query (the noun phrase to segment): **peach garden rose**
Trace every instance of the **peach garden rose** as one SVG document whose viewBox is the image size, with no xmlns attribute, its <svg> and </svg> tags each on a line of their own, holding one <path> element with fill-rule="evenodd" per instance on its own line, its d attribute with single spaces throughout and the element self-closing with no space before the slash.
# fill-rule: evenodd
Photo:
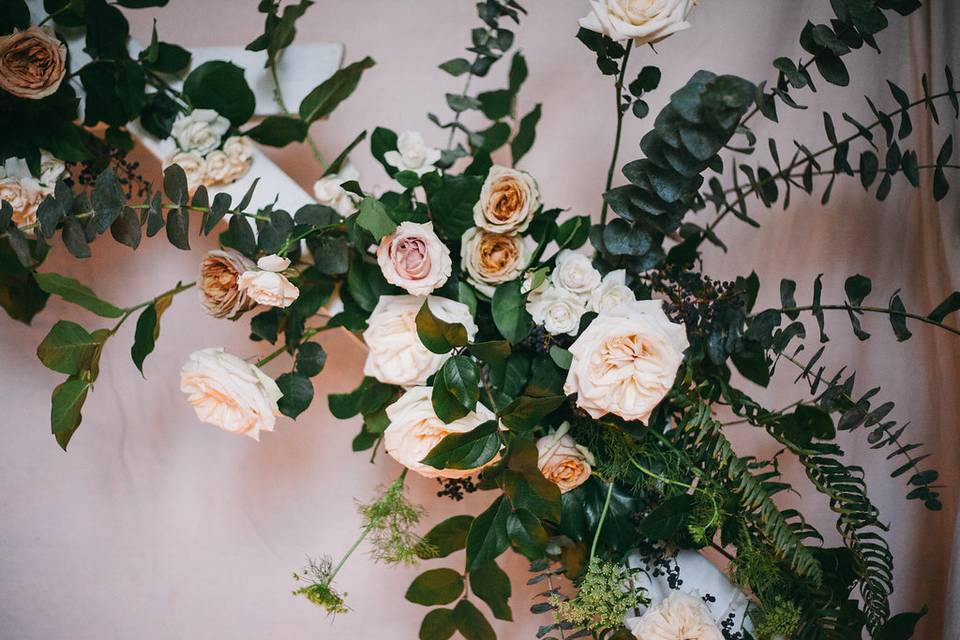
<svg viewBox="0 0 960 640">
<path fill-rule="evenodd" d="M 565 422 L 556 431 L 537 440 L 536 445 L 538 452 L 538 467 L 545 478 L 558 486 L 561 492 L 565 493 L 581 485 L 590 477 L 595 460 L 590 451 L 585 447 L 576 443 L 574 439 L 569 435 L 570 425 Z"/>
<path fill-rule="evenodd" d="M 0 37 L 0 88 L 19 98 L 38 100 L 51 95 L 57 91 L 65 75 L 67 48 L 48 27 L 32 26 L 23 31 Z"/>
<path fill-rule="evenodd" d="M 461 240 L 461 258 L 462 268 L 468 273 L 468 279 L 478 290 L 491 297 L 498 284 L 516 279 L 522 274 L 528 260 L 527 251 L 520 236 L 493 233 L 474 226 L 464 233 Z"/>
<path fill-rule="evenodd" d="M 637 640 L 724 640 L 722 635 L 706 604 L 697 597 L 673 590 L 664 600 L 649 609 L 632 625 L 631 632 Z"/>
<path fill-rule="evenodd" d="M 257 303 L 238 287 L 238 278 L 245 272 L 255 268 L 255 264 L 236 250 L 230 248 L 223 250 L 210 250 L 200 265 L 200 275 L 197 283 L 202 305 L 209 315 L 219 318 L 236 319 L 245 312 L 255 307 Z"/>
<path fill-rule="evenodd" d="M 527 229 L 541 203 L 538 185 L 532 176 L 524 172 L 495 164 L 489 171 L 481 189 L 480 200 L 474 205 L 474 225 L 491 232 L 508 234 L 521 233 Z"/>
</svg>

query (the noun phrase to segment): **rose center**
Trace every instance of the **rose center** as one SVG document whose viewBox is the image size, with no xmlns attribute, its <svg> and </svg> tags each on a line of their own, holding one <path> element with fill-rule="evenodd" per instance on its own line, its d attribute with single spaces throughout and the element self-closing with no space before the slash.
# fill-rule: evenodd
<svg viewBox="0 0 960 640">
<path fill-rule="evenodd" d="M 403 276 L 412 279 L 421 279 L 429 275 L 431 268 L 431 262 L 425 242 L 420 238 L 403 238 L 396 243 L 394 254 L 394 263 Z"/>
</svg>

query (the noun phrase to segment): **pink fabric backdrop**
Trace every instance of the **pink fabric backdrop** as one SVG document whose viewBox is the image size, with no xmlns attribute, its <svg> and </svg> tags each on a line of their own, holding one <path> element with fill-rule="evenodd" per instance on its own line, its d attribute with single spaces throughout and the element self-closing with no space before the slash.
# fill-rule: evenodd
<svg viewBox="0 0 960 640">
<path fill-rule="evenodd" d="M 338 579 L 353 611 L 331 621 L 306 601 L 288 595 L 305 554 L 339 556 L 358 532 L 354 498 L 368 499 L 397 475 L 398 466 L 381 454 L 375 466 L 348 449 L 359 424 L 330 417 L 323 395 L 352 389 L 362 376 L 363 347 L 345 333 L 323 334 L 329 366 L 315 381 L 318 400 L 296 423 L 285 419 L 258 444 L 199 423 L 177 389 L 178 369 L 191 350 L 216 345 L 245 356 L 267 351 L 247 341 L 247 327 L 205 317 L 192 293 L 179 297 L 164 317 L 157 352 L 148 358 L 143 381 L 129 359 L 132 323 L 107 347 L 98 384 L 87 403 L 84 423 L 65 455 L 48 433 L 49 393 L 60 377 L 42 368 L 33 352 L 56 318 L 74 319 L 93 329 L 98 320 L 54 299 L 31 328 L 0 318 L 0 382 L 7 398 L 0 470 L 0 638 L 413 638 L 426 609 L 403 601 L 403 592 L 420 569 L 385 567 L 358 553 Z M 960 283 L 960 220 L 956 191 L 939 206 L 930 200 L 927 174 L 922 194 L 898 182 L 887 202 L 879 204 L 852 179 L 838 181 L 830 206 L 822 210 L 814 199 L 796 198 L 789 211 L 752 211 L 764 226 L 756 231 L 730 219 L 719 228 L 731 252 L 711 251 L 706 266 L 713 275 L 730 277 L 756 270 L 764 283 L 760 304 L 776 304 L 779 277 L 798 280 L 800 298 L 809 299 L 814 276 L 824 272 L 825 302 L 841 300 L 843 278 L 858 272 L 873 277 L 877 300 L 902 287 L 906 307 L 926 311 Z M 842 440 L 852 460 L 866 467 L 873 498 L 891 527 L 890 541 L 897 558 L 895 609 L 932 607 L 918 638 L 960 638 L 960 620 L 942 635 L 960 473 L 959 400 L 960 341 L 932 328 L 913 325 L 914 339 L 896 344 L 882 316 L 865 320 L 875 338 L 859 346 L 841 313 L 828 318 L 828 366 L 852 365 L 863 388 L 882 384 L 882 398 L 897 401 L 896 417 L 912 419 L 912 437 L 926 442 L 949 487 L 943 490 L 944 512 L 935 515 L 902 500 L 907 488 L 887 477 L 895 464 L 869 451 L 862 432 Z M 473 3 L 424 0 L 413 2 L 328 0 L 312 8 L 298 26 L 301 41 L 345 41 L 348 61 L 370 54 L 379 62 L 331 120 L 313 127 L 322 149 L 331 158 L 360 131 L 379 124 L 396 129 L 420 129 L 438 147 L 447 137 L 425 119 L 425 111 L 445 112 L 443 93 L 459 90 L 460 82 L 435 69 L 437 63 L 459 55 L 475 22 Z M 539 179 L 546 201 L 580 214 L 597 212 L 613 134 L 612 88 L 573 36 L 586 1 L 527 1 L 531 15 L 517 31 L 531 70 L 519 110 L 545 103 L 536 146 L 522 165 Z M 737 73 L 758 80 L 774 77 L 768 62 L 780 55 L 799 56 L 798 34 L 806 20 L 828 18 L 827 1 L 705 0 L 693 18 L 694 28 L 634 57 L 633 64 L 655 62 L 665 71 L 661 90 L 650 100 L 654 111 L 698 68 Z M 794 136 L 815 147 L 822 145 L 821 110 L 869 118 L 864 92 L 891 106 L 884 82 L 888 77 L 917 94 L 920 72 L 928 71 L 939 88 L 945 61 L 960 71 L 954 32 L 960 25 L 956 3 L 931 0 L 932 8 L 900 21 L 881 36 L 882 57 L 866 50 L 850 56 L 854 87 L 801 94 L 807 112 L 782 111 L 786 125 L 769 130 L 787 149 Z M 160 238 L 146 242 L 136 254 L 108 240 L 96 244 L 93 258 L 79 263 L 57 249 L 45 267 L 78 278 L 112 301 L 130 305 L 195 276 L 196 264 L 214 240 L 194 238 L 192 252 L 177 251 Z M 130 12 L 134 35 L 145 42 L 155 15 L 161 37 L 188 45 L 243 45 L 259 32 L 261 20 L 253 1 L 173 0 L 165 10 Z M 544 619 L 530 614 L 524 561 L 510 554 L 504 563 L 514 577 L 514 625 L 497 624 L 501 637 L 530 638 Z M 413 477 L 410 493 L 429 510 L 428 525 L 456 513 L 479 510 L 491 496 L 474 496 L 461 503 L 434 499 L 434 482 Z M 305 147 L 270 152 L 298 182 L 309 189 L 318 171 Z M 833 530 L 827 506 L 791 467 L 805 510 L 825 533 Z M 774 408 L 801 397 L 803 390 L 785 371 L 770 391 L 757 393 Z M 935 130 L 919 127 L 921 162 L 928 161 L 948 132 L 960 133 L 953 120 Z M 772 454 L 776 445 L 746 428 L 735 434 L 742 453 Z M 368 187 L 388 181 L 365 148 L 353 156 Z M 647 124 L 627 118 L 622 159 L 632 159 Z M 502 83 L 505 65 L 477 87 Z M 280 358 L 267 368 L 275 376 L 290 366 Z M 461 565 L 460 555 L 427 566 Z"/>
</svg>

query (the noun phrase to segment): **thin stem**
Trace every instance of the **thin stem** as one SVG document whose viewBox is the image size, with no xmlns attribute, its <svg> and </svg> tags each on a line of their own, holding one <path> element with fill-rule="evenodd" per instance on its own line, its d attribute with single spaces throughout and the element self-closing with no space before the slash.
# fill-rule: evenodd
<svg viewBox="0 0 960 640">
<path fill-rule="evenodd" d="M 452 145 L 459 123 L 462 112 L 457 111 L 455 114 L 454 119 L 450 127 L 450 131 L 447 142 L 446 149 L 448 151 L 452 150 Z M 469 89 L 474 76 L 473 71 L 474 65 L 476 65 L 480 58 L 480 54 L 477 54 L 467 73 L 466 79 L 462 90 L 460 96 L 465 97 Z"/>
<path fill-rule="evenodd" d="M 740 126 L 745 126 L 747 122 L 755 116 L 759 111 L 759 106 L 755 106 L 740 122 Z M 804 71 L 815 62 L 815 57 L 809 60 L 801 65 L 799 69 L 801 72 Z M 767 95 L 775 95 L 775 93 L 772 89 Z"/>
<path fill-rule="evenodd" d="M 610 164 L 608 170 L 604 193 L 611 189 L 619 153 L 624 115 L 624 111 L 621 104 L 622 90 L 630 53 L 632 49 L 632 40 L 626 44 L 625 52 L 621 66 L 620 72 L 615 82 L 616 118 L 616 125 L 614 145 Z M 602 225 L 606 223 L 608 208 L 607 200 L 603 200 L 600 223 Z"/>
<path fill-rule="evenodd" d="M 287 107 L 282 94 L 282 90 L 277 71 L 276 60 L 269 64 L 269 68 L 274 87 L 274 100 L 277 105 L 285 115 L 292 115 Z M 305 140 L 311 150 L 312 155 L 320 166 L 322 171 L 326 171 L 328 166 L 324 159 L 318 146 L 308 132 Z"/>
<path fill-rule="evenodd" d="M 856 313 L 863 312 L 879 313 L 913 319 L 941 328 L 956 335 L 960 335 L 960 330 L 918 314 L 880 307 L 868 306 L 855 306 L 843 304 L 833 304 L 829 305 L 786 307 L 777 310 L 783 313 L 787 313 L 809 311 L 813 311 L 817 309 L 830 310 L 843 310 Z"/>
<path fill-rule="evenodd" d="M 334 568 L 330 575 L 329 580 L 331 583 L 341 569 L 349 558 L 356 550 L 364 540 L 372 529 L 373 525 L 369 525 L 364 527 L 360 535 L 349 548 L 345 554 Z"/>
<path fill-rule="evenodd" d="M 299 344 L 290 346 L 291 352 L 295 351 L 301 344 L 307 341 L 312 337 L 317 334 L 327 330 L 337 328 L 336 326 L 331 326 L 327 325 L 322 327 L 314 327 L 306 329 L 302 336 Z M 284 345 L 257 361 L 255 366 L 262 367 L 289 349 Z"/>
<path fill-rule="evenodd" d="M 170 86 L 159 74 L 149 69 L 144 68 L 145 73 L 151 85 L 168 93 L 181 102 L 181 106 L 185 108 L 189 105 L 189 102 L 182 92 L 179 91 Z"/>
<path fill-rule="evenodd" d="M 135 312 L 152 304 L 158 299 L 167 296 L 171 297 L 179 293 L 190 289 L 196 285 L 196 280 L 185 284 L 179 283 L 174 287 L 148 300 L 133 306 L 124 309 L 124 313 L 120 318 L 116 324 L 110 331 L 111 335 L 115 335 L 125 321 Z"/>
<path fill-rule="evenodd" d="M 37 26 L 42 26 L 55 17 L 64 13 L 71 9 L 71 3 L 68 3 L 61 8 L 49 14 L 40 21 Z"/>
<path fill-rule="evenodd" d="M 595 555 L 600 535 L 610 504 L 614 486 L 614 482 L 611 481 L 608 488 L 605 500 L 591 547 L 589 559 L 591 563 Z"/>
<path fill-rule="evenodd" d="M 660 481 L 661 483 L 677 486 L 689 490 L 695 490 L 694 486 L 686 483 L 668 478 L 645 467 L 631 457 L 630 460 L 633 465 L 640 471 L 646 475 Z"/>
<path fill-rule="evenodd" d="M 717 216 L 705 229 L 706 236 L 712 233 L 722 220 L 750 195 L 756 192 L 767 184 L 791 175 L 796 168 L 803 164 L 812 162 L 817 158 L 845 144 L 864 136 L 865 132 L 869 132 L 882 124 L 879 118 L 871 124 L 845 138 L 818 151 L 809 155 L 804 154 L 786 167 L 764 179 L 757 180 L 748 188 L 742 191 L 733 202 L 725 204 Z M 940 98 L 960 93 L 960 91 L 950 90 L 915 101 L 885 115 L 891 118 L 922 104 L 926 104 Z"/>
</svg>

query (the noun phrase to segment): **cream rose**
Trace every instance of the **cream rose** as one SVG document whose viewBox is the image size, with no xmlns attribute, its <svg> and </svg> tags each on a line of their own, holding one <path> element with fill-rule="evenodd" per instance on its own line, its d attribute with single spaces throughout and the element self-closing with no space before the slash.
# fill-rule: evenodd
<svg viewBox="0 0 960 640">
<path fill-rule="evenodd" d="M 394 232 L 382 238 L 377 250 L 377 260 L 387 282 L 403 288 L 412 295 L 421 296 L 427 295 L 444 284 L 452 273 L 452 263 L 449 250 L 434 232 L 432 223 L 416 223 L 407 221 L 400 224 Z"/>
<path fill-rule="evenodd" d="M 182 368 L 180 386 L 181 390 L 189 396 L 189 400 L 201 421 L 213 424 L 231 433 L 245 434 L 258 441 L 260 431 L 274 431 L 275 417 L 280 414 L 277 402 L 283 395 L 275 382 L 257 367 L 219 348 L 209 348 L 194 352 Z"/>
<path fill-rule="evenodd" d="M 602 280 L 599 286 L 590 292 L 590 307 L 592 311 L 599 313 L 617 306 L 626 302 L 636 301 L 635 293 L 625 284 L 626 278 L 626 270 L 619 269 L 608 273 Z"/>
<path fill-rule="evenodd" d="M 527 173 L 494 164 L 483 183 L 479 200 L 474 207 L 474 222 L 476 226 L 495 233 L 521 233 L 526 230 L 540 205 L 539 189 L 535 180 Z"/>
<path fill-rule="evenodd" d="M 538 467 L 545 478 L 558 486 L 561 493 L 565 493 L 581 485 L 590 477 L 595 460 L 590 451 L 585 447 L 576 443 L 569 434 L 570 424 L 565 422 L 554 432 L 539 439 L 536 443 L 538 454 Z"/>
<path fill-rule="evenodd" d="M 209 251 L 200 265 L 200 273 L 198 284 L 201 303 L 208 314 L 218 318 L 237 319 L 246 311 L 255 307 L 257 303 L 238 287 L 238 280 L 241 274 L 255 267 L 254 263 L 234 249 Z"/>
<path fill-rule="evenodd" d="M 229 170 L 224 180 L 225 183 L 230 183 L 235 181 L 244 176 L 249 170 L 252 164 L 253 144 L 250 138 L 246 136 L 232 136 L 225 139 L 222 150 L 226 155 L 229 162 Z"/>
<path fill-rule="evenodd" d="M 15 177 L 2 177 L 0 181 L 0 200 L 9 203 L 13 210 L 12 221 L 18 226 L 33 224 L 37 222 L 36 212 L 40 201 L 40 192 L 27 182 Z"/>
<path fill-rule="evenodd" d="M 171 133 L 181 151 L 192 151 L 202 156 L 219 147 L 223 135 L 229 130 L 230 124 L 228 120 L 211 109 L 195 109 L 187 114 L 181 114 L 173 123 Z"/>
<path fill-rule="evenodd" d="M 471 341 L 476 335 L 478 328 L 468 307 L 464 304 L 449 299 L 430 296 L 425 298 L 408 295 L 381 296 L 368 321 L 368 327 L 362 334 L 368 349 L 363 373 L 384 383 L 405 386 L 425 385 L 428 377 L 439 370 L 450 354 L 434 354 L 422 344 L 417 333 L 415 318 L 425 300 L 429 301 L 430 309 L 434 316 L 447 322 L 463 324 Z"/>
<path fill-rule="evenodd" d="M 206 163 L 203 157 L 196 152 L 191 151 L 187 152 L 178 152 L 169 158 L 164 168 L 177 163 L 183 170 L 187 179 L 188 186 L 188 190 L 192 193 L 202 184 L 206 181 Z"/>
<path fill-rule="evenodd" d="M 564 387 L 565 394 L 577 393 L 576 404 L 596 419 L 610 412 L 627 420 L 638 420 L 646 424 L 652 412 L 672 387 L 688 343 L 684 325 L 671 322 L 662 310 L 660 300 L 628 302 L 600 313 L 569 349 L 573 357 Z"/>
<path fill-rule="evenodd" d="M 204 170 L 203 183 L 208 186 L 228 183 L 233 170 L 233 167 L 226 153 L 220 150 L 215 150 L 208 153 L 204 159 Z"/>
<path fill-rule="evenodd" d="M 576 335 L 580 321 L 586 310 L 584 297 L 562 288 L 548 286 L 544 292 L 527 299 L 526 309 L 531 315 L 535 323 L 543 325 L 548 333 L 556 335 L 565 334 Z"/>
<path fill-rule="evenodd" d="M 591 0 L 591 13 L 579 21 L 580 27 L 603 34 L 615 40 L 621 41 L 633 39 L 637 46 L 657 42 L 676 32 L 691 28 L 686 20 L 693 8 L 698 4 L 698 0 Z"/>
<path fill-rule="evenodd" d="M 601 275 L 598 270 L 594 268 L 590 260 L 586 255 L 569 250 L 562 250 L 557 256 L 556 265 L 551 274 L 551 281 L 554 286 L 565 289 L 577 294 L 589 294 L 601 284 Z"/>
<path fill-rule="evenodd" d="M 45 27 L 31 26 L 25 30 L 0 37 L 0 88 L 19 98 L 34 99 L 42 99 L 56 92 L 65 76 L 67 48 L 56 36 L 52 29 Z"/>
<path fill-rule="evenodd" d="M 66 166 L 64 162 L 46 151 L 41 151 L 41 159 L 39 183 L 46 193 L 52 193 L 57 181 L 66 171 Z"/>
<path fill-rule="evenodd" d="M 723 640 L 723 637 L 708 607 L 700 598 L 673 590 L 665 599 L 650 608 L 639 618 L 634 623 L 631 629 L 632 634 L 639 640 Z"/>
<path fill-rule="evenodd" d="M 285 308 L 291 305 L 299 296 L 299 289 L 288 280 L 281 272 L 289 266 L 289 260 L 274 255 L 260 258 L 257 263 L 258 269 L 251 269 L 246 271 L 238 277 L 237 285 L 240 292 L 245 294 L 258 303 L 268 306 Z"/>
<path fill-rule="evenodd" d="M 346 190 L 341 186 L 346 182 L 358 180 L 360 175 L 352 164 L 346 164 L 339 173 L 325 176 L 316 181 L 314 185 L 314 195 L 319 204 L 331 207 L 342 216 L 348 216 L 356 212 L 358 204 L 361 198 L 356 194 Z"/>
<path fill-rule="evenodd" d="M 395 402 L 385 410 L 390 423 L 382 436 L 386 452 L 403 466 L 425 477 L 432 478 L 463 478 L 477 473 L 483 467 L 465 470 L 453 469 L 438 469 L 420 462 L 446 436 L 453 433 L 468 433 L 483 423 L 496 418 L 493 412 L 478 402 L 475 410 L 464 417 L 447 424 L 435 415 L 432 403 L 432 387 L 418 386 L 408 390 Z"/>
<path fill-rule="evenodd" d="M 440 150 L 426 146 L 421 133 L 412 131 L 404 131 L 398 136 L 397 149 L 388 151 L 383 155 L 386 162 L 400 171 L 412 171 L 421 176 L 435 169 L 435 165 L 441 156 Z"/>
<path fill-rule="evenodd" d="M 488 232 L 477 227 L 473 227 L 465 232 L 461 239 L 461 265 L 468 275 L 468 281 L 481 292 L 492 297 L 496 285 L 516 279 L 522 274 L 528 259 L 526 249 L 521 238 L 516 236 Z"/>
</svg>

